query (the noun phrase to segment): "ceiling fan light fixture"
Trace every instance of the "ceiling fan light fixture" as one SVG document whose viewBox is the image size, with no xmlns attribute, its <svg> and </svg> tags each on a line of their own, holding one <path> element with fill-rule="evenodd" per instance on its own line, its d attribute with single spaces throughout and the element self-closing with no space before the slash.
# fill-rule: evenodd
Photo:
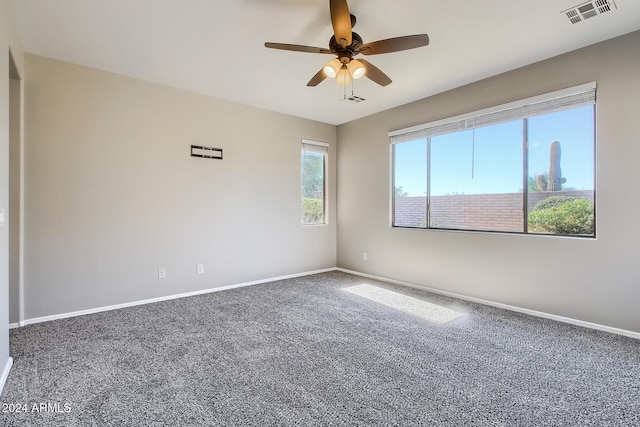
<svg viewBox="0 0 640 427">
<path fill-rule="evenodd" d="M 364 76 L 366 72 L 366 69 L 360 61 L 356 60 L 351 60 L 349 64 L 349 70 L 350 74 L 353 79 L 358 79 Z"/>
<path fill-rule="evenodd" d="M 323 70 L 326 76 L 330 78 L 336 78 L 341 70 L 342 65 L 340 61 L 336 58 L 335 58 L 330 61 L 324 66 Z"/>
<path fill-rule="evenodd" d="M 338 85 L 347 85 L 351 83 L 351 75 L 345 64 L 340 70 L 337 75 L 336 80 Z"/>
</svg>

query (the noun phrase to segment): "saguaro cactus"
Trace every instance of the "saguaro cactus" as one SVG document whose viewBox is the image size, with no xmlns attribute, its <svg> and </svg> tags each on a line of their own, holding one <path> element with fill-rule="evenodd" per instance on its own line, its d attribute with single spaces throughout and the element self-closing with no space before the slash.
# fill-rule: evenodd
<svg viewBox="0 0 640 427">
<path fill-rule="evenodd" d="M 543 174 L 536 177 L 536 181 L 541 191 L 558 191 L 562 190 L 562 184 L 566 182 L 566 178 L 562 177 L 560 162 L 561 164 L 561 149 L 559 141 L 553 141 L 550 147 L 550 166 L 548 174 L 548 181 Z"/>
<path fill-rule="evenodd" d="M 562 177 L 560 164 L 561 162 L 561 149 L 559 141 L 553 141 L 550 148 L 550 165 L 547 191 L 560 191 L 562 188 L 562 184 L 566 182 L 566 178 Z"/>
</svg>

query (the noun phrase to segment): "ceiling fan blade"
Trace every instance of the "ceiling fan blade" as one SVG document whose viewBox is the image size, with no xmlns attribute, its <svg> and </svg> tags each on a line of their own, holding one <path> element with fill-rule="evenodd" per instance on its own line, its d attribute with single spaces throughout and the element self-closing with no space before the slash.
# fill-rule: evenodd
<svg viewBox="0 0 640 427">
<path fill-rule="evenodd" d="M 315 87 L 316 86 L 320 83 L 327 77 L 322 68 L 318 73 L 315 74 L 307 84 L 307 86 L 311 87 Z"/>
<path fill-rule="evenodd" d="M 351 46 L 352 41 L 352 34 L 351 17 L 346 0 L 330 0 L 330 12 L 332 24 L 336 41 L 343 47 Z"/>
<path fill-rule="evenodd" d="M 363 59 L 358 59 L 364 66 L 366 70 L 365 75 L 367 77 L 382 86 L 388 86 L 393 81 L 383 72 L 378 68 L 369 62 Z"/>
<path fill-rule="evenodd" d="M 265 47 L 275 49 L 302 52 L 312 53 L 331 54 L 332 52 L 328 49 L 316 47 L 292 44 L 265 42 Z"/>
<path fill-rule="evenodd" d="M 366 55 L 382 54 L 401 51 L 425 46 L 429 44 L 429 38 L 427 34 L 420 34 L 418 35 L 404 36 L 371 42 L 365 44 L 359 49 L 359 53 Z"/>
</svg>

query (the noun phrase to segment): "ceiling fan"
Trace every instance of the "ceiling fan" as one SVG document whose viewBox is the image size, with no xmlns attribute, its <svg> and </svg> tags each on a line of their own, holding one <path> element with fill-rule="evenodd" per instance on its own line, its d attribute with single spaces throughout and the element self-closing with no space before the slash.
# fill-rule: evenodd
<svg viewBox="0 0 640 427">
<path fill-rule="evenodd" d="M 329 42 L 329 49 L 302 45 L 266 42 L 265 47 L 269 48 L 301 52 L 327 54 L 332 54 L 337 56 L 330 61 L 308 82 L 306 86 L 316 86 L 328 77 L 335 78 L 338 84 L 345 85 L 350 83 L 352 79 L 356 79 L 365 76 L 382 86 L 386 86 L 393 81 L 378 68 L 364 59 L 354 59 L 358 54 L 372 55 L 396 52 L 429 45 L 429 38 L 427 34 L 404 36 L 371 42 L 365 44 L 360 36 L 352 30 L 356 22 L 355 16 L 350 13 L 346 0 L 330 0 L 330 14 L 334 33 Z"/>
</svg>

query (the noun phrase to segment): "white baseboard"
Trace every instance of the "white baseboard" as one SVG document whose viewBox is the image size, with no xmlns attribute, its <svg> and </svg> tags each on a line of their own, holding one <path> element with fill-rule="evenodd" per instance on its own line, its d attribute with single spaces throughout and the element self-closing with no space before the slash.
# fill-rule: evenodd
<svg viewBox="0 0 640 427">
<path fill-rule="evenodd" d="M 14 329 L 20 327 L 20 324 L 18 323 L 9 323 L 9 329 Z"/>
<path fill-rule="evenodd" d="M 472 302 L 503 309 L 566 323 L 625 336 L 637 339 L 640 339 L 640 333 L 636 332 L 612 327 L 561 316 L 519 307 L 468 296 L 410 283 L 368 274 L 341 268 L 335 268 L 339 271 L 372 279 L 423 290 L 442 295 Z"/>
<path fill-rule="evenodd" d="M 261 284 L 275 281 L 334 271 L 338 271 L 359 276 L 427 291 L 446 296 L 481 304 L 566 323 L 634 338 L 640 340 L 640 333 L 556 315 L 524 308 L 468 296 L 419 285 L 342 268 L 334 267 L 324 269 L 305 272 L 218 287 L 185 293 L 171 295 L 90 309 L 23 320 L 19 324 L 9 324 L 10 329 L 16 327 L 73 317 L 141 305 L 215 292 Z"/>
<path fill-rule="evenodd" d="M 281 280 L 317 274 L 336 270 L 336 267 L 305 272 L 242 283 L 235 284 L 185 293 L 171 295 L 119 304 L 59 314 L 28 319 L 20 322 L 19 326 L 23 326 L 50 321 L 79 316 L 113 310 L 152 303 L 205 294 L 237 288 L 251 286 Z"/>
<path fill-rule="evenodd" d="M 7 379 L 8 379 L 9 373 L 13 363 L 13 360 L 10 356 L 7 361 L 0 377 L 0 395 L 1 395 L 5 384 Z"/>
</svg>

